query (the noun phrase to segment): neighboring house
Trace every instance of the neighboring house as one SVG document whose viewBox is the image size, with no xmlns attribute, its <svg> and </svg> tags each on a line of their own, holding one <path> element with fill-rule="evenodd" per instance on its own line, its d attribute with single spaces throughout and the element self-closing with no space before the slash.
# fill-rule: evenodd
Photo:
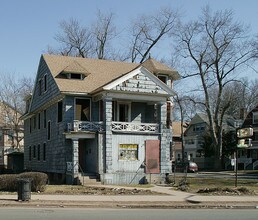
<svg viewBox="0 0 258 220">
<path fill-rule="evenodd" d="M 172 126 L 172 135 L 173 133 L 172 141 L 173 139 L 172 146 L 172 151 L 171 149 L 172 157 L 172 161 L 181 161 L 182 159 L 182 137 L 181 126 L 181 122 L 177 121 L 173 121 Z M 185 132 L 186 128 L 186 123 L 184 123 L 183 126 L 183 133 Z"/>
<path fill-rule="evenodd" d="M 213 158 L 205 158 L 203 151 L 204 138 L 203 138 L 207 133 L 209 128 L 209 124 L 207 115 L 203 113 L 197 113 L 193 118 L 189 124 L 185 132 L 185 154 L 188 159 L 194 161 L 198 163 L 199 168 L 204 169 L 211 169 L 213 166 Z M 236 138 L 235 137 L 236 128 L 242 125 L 242 120 L 237 120 L 230 116 L 226 115 L 224 117 L 224 121 L 222 125 L 225 132 L 229 132 L 232 133 L 232 139 Z"/>
<path fill-rule="evenodd" d="M 103 184 L 123 184 L 143 182 L 152 173 L 152 181 L 154 176 L 164 178 L 166 173 L 171 173 L 170 148 L 172 137 L 171 130 L 169 129 L 172 112 L 170 110 L 172 103 L 170 98 L 173 94 L 173 81 L 180 78 L 178 72 L 150 58 L 141 64 L 73 57 L 50 55 L 43 55 L 40 60 L 33 95 L 27 99 L 27 112 L 23 117 L 25 121 L 25 153 L 24 158 L 26 170 L 48 172 L 50 180 L 65 182 L 69 184 L 76 183 L 82 173 L 98 175 Z"/>
<path fill-rule="evenodd" d="M 4 169 L 8 169 L 13 166 L 12 165 L 12 161 L 8 161 L 8 155 L 14 152 L 18 152 L 22 153 L 23 151 L 23 126 L 22 121 L 17 120 L 21 115 L 21 113 L 17 112 L 14 108 L 7 103 L 5 102 L 0 102 L 0 171 L 3 171 Z M 23 169 L 23 166 L 18 169 Z"/>
<path fill-rule="evenodd" d="M 258 167 L 258 106 L 257 106 L 249 112 L 246 117 L 242 126 L 242 128 L 246 128 L 251 127 L 253 128 L 253 137 L 251 138 L 252 140 L 252 146 L 245 149 L 239 149 L 238 152 L 239 160 L 238 158 L 239 163 L 243 163 L 245 169 L 248 166 L 249 169 L 257 169 Z"/>
<path fill-rule="evenodd" d="M 191 160 L 195 159 L 197 157 L 202 157 L 201 153 L 203 142 L 203 136 L 207 130 L 208 126 L 208 119 L 206 114 L 201 113 L 197 113 L 190 122 L 185 132 L 185 138 L 184 136 L 185 146 L 186 158 L 187 158 Z"/>
</svg>

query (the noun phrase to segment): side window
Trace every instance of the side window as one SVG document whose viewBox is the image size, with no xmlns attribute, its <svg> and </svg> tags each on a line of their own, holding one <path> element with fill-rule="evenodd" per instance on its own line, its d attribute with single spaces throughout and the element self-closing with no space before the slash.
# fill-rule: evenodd
<svg viewBox="0 0 258 220">
<path fill-rule="evenodd" d="M 50 140 L 51 138 L 51 121 L 48 121 L 47 130 L 47 139 Z"/>
<path fill-rule="evenodd" d="M 44 110 L 43 115 L 43 120 L 44 128 L 46 128 L 46 123 L 47 125 L 46 118 L 46 110 Z"/>
<path fill-rule="evenodd" d="M 64 102 L 60 101 L 58 103 L 58 122 L 62 122 L 63 118 L 63 103 Z"/>
<path fill-rule="evenodd" d="M 46 161 L 46 143 L 44 143 L 43 146 L 43 161 Z"/>
<path fill-rule="evenodd" d="M 38 82 L 38 95 L 41 96 L 42 92 L 42 80 L 41 78 Z"/>
<path fill-rule="evenodd" d="M 47 85 L 48 87 L 47 82 L 47 74 L 45 74 L 44 77 L 44 92 L 48 91 L 47 90 Z"/>
</svg>

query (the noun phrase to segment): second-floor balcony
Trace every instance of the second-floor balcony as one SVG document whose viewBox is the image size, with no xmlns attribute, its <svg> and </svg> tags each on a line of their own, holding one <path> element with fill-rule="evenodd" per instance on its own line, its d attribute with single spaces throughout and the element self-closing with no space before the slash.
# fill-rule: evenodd
<svg viewBox="0 0 258 220">
<path fill-rule="evenodd" d="M 143 123 L 125 122 L 121 122 L 113 121 L 111 124 L 111 129 L 113 132 L 130 133 L 158 133 L 159 131 L 159 124 L 153 123 Z M 94 132 L 105 131 L 104 123 L 103 122 L 99 122 L 83 121 L 74 120 L 73 123 L 68 123 L 68 124 L 67 128 L 68 132 L 74 131 L 72 132 L 80 132 L 89 131 Z"/>
</svg>

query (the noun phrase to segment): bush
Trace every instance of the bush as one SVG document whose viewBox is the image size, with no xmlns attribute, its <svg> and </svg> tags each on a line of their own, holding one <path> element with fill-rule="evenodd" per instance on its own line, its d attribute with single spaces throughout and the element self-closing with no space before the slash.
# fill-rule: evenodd
<svg viewBox="0 0 258 220">
<path fill-rule="evenodd" d="M 39 172 L 26 172 L 18 175 L 18 178 L 26 178 L 31 179 L 31 191 L 38 192 L 36 191 L 41 191 L 41 192 L 45 191 L 46 183 L 47 185 L 48 178 L 47 174 Z"/>
<path fill-rule="evenodd" d="M 16 174 L 12 174 L 0 175 L 0 191 L 16 191 L 17 189 L 17 180 L 20 179 L 30 179 L 31 181 L 31 191 L 35 192 L 40 191 L 44 192 L 48 179 L 48 178 L 47 174 L 38 172 L 24 172 L 26 173 Z"/>
</svg>

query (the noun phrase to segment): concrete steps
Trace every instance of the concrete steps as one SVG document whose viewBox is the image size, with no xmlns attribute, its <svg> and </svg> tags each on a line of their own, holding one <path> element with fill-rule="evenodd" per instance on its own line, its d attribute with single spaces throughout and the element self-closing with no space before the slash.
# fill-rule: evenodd
<svg viewBox="0 0 258 220">
<path fill-rule="evenodd" d="M 99 179 L 96 174 L 88 173 L 83 173 L 85 174 L 80 173 L 78 177 L 79 181 L 80 184 L 83 185 L 101 185 L 101 183 Z"/>
</svg>

